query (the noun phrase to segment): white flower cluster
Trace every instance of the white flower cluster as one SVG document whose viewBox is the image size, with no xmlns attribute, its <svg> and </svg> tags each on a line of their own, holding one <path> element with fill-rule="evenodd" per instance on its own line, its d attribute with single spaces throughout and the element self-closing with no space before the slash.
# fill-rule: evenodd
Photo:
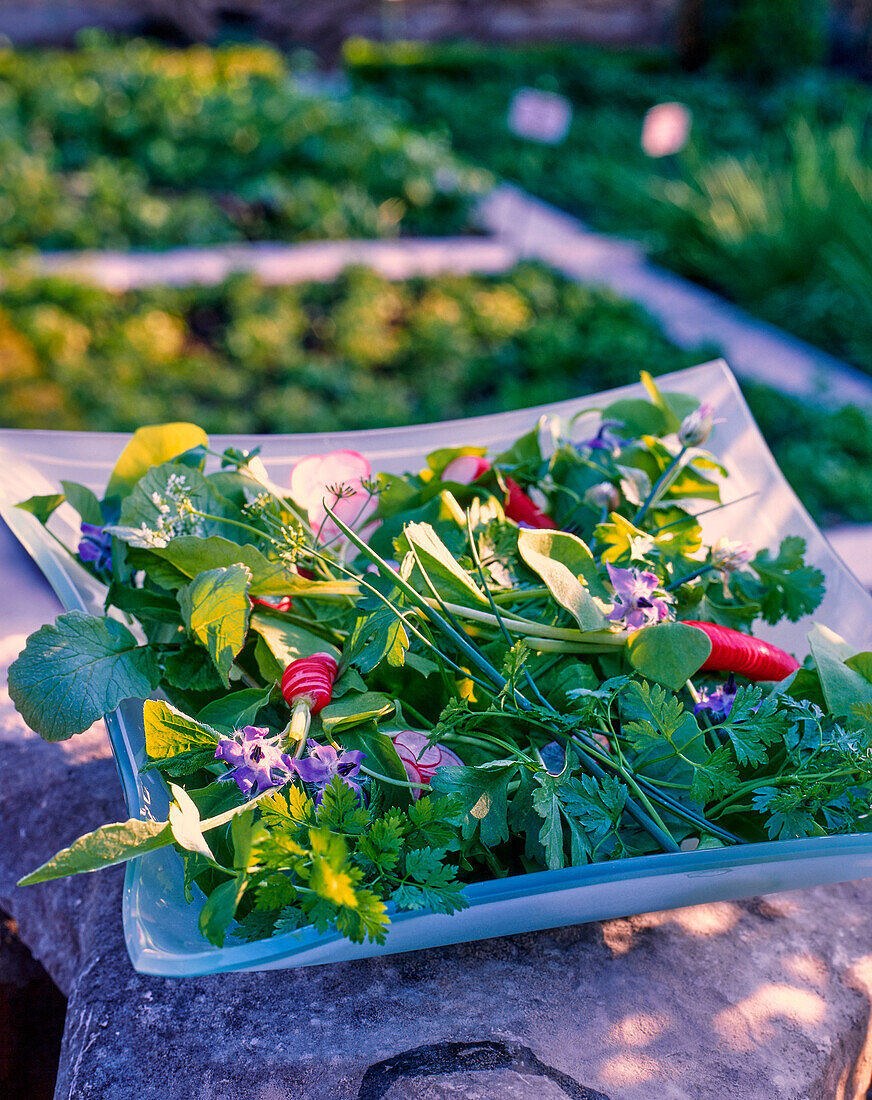
<svg viewBox="0 0 872 1100">
<path fill-rule="evenodd" d="M 196 515 L 188 484 L 184 475 L 173 473 L 168 478 L 163 493 L 153 492 L 150 499 L 156 510 L 156 515 L 152 525 L 142 522 L 138 528 L 120 526 L 106 529 L 132 546 L 147 549 L 166 547 L 171 540 L 182 535 L 205 536 L 205 527 L 201 518 Z"/>
</svg>

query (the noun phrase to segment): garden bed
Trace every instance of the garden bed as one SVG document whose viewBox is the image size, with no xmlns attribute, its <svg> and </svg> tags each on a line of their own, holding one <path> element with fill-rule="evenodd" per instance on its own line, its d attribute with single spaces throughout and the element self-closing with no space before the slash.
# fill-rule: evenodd
<svg viewBox="0 0 872 1100">
<path fill-rule="evenodd" d="M 581 286 L 543 266 L 525 262 L 504 275 L 449 274 L 393 280 L 364 268 L 350 268 L 335 282 L 270 287 L 252 276 L 235 276 L 213 286 L 155 287 L 116 292 L 68 278 L 8 273 L 0 297 L 0 424 L 5 427 L 122 430 L 168 419 L 194 420 L 212 432 L 277 432 L 352 429 L 417 423 L 523 407 L 632 382 L 643 368 L 658 374 L 679 369 L 717 353 L 717 348 L 679 349 L 644 311 L 609 292 Z M 817 406 L 752 383 L 745 392 L 779 463 L 812 513 L 824 522 L 872 521 L 872 416 L 851 406 L 824 417 Z"/>
<path fill-rule="evenodd" d="M 92 33 L 77 52 L 0 50 L 0 248 L 150 248 L 221 242 L 393 236 L 410 233 L 452 233 L 469 227 L 470 202 L 488 186 L 488 173 L 459 162 L 444 138 L 425 136 L 406 126 L 394 112 L 363 94 L 332 101 L 301 88 L 281 54 L 265 45 L 171 50 L 138 39 L 118 46 Z"/>
<path fill-rule="evenodd" d="M 761 89 L 711 72 L 684 73 L 667 54 L 604 51 L 580 47 L 530 47 L 513 50 L 466 45 L 436 46 L 408 43 L 383 46 L 357 41 L 346 45 L 346 63 L 355 88 L 376 90 L 402 107 L 410 123 L 443 132 L 456 149 L 527 190 L 610 231 L 643 237 L 659 261 L 721 292 L 758 315 L 872 372 L 872 327 L 866 306 L 872 291 L 869 230 L 872 199 L 869 134 L 872 94 L 867 86 L 820 70 Z M 524 85 L 561 93 L 573 103 L 573 122 L 565 142 L 558 145 L 537 144 L 510 134 L 505 123 L 512 94 Z M 639 144 L 643 117 L 650 106 L 675 100 L 688 105 L 694 117 L 690 146 L 677 156 L 647 157 Z"/>
</svg>

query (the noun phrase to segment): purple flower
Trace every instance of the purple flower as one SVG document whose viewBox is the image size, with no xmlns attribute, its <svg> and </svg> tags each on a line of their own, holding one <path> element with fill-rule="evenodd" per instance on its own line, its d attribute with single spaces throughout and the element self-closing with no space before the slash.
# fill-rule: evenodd
<svg viewBox="0 0 872 1100">
<path fill-rule="evenodd" d="M 705 710 L 710 711 L 713 718 L 719 721 L 725 720 L 729 715 L 736 697 L 737 689 L 734 676 L 732 672 L 725 683 L 710 691 L 704 688 L 699 691 L 699 701 L 694 706 L 694 714 L 698 715 Z"/>
<path fill-rule="evenodd" d="M 273 787 L 280 787 L 292 778 L 296 769 L 294 760 L 279 748 L 278 738 L 270 737 L 269 729 L 247 726 L 233 734 L 233 738 L 220 738 L 214 757 L 231 765 L 231 770 L 221 777 L 219 781 L 234 780 L 245 797 L 255 791 L 261 793 Z"/>
<path fill-rule="evenodd" d="M 602 449 L 614 453 L 618 451 L 630 441 L 622 438 L 615 434 L 612 429 L 622 427 L 622 421 L 611 419 L 605 419 L 601 423 L 597 433 L 589 439 L 579 442 L 576 446 L 577 450 L 586 449 L 595 450 Z"/>
<path fill-rule="evenodd" d="M 670 598 L 664 594 L 658 596 L 654 594 L 660 583 L 658 578 L 653 572 L 630 568 L 624 569 L 615 567 L 607 562 L 607 569 L 611 583 L 615 592 L 615 606 L 607 617 L 610 621 L 623 623 L 629 632 L 667 619 L 670 611 L 668 604 Z"/>
<path fill-rule="evenodd" d="M 112 567 L 112 536 L 101 526 L 94 525 L 82 522 L 81 527 L 81 540 L 78 546 L 78 555 L 83 562 L 93 563 L 98 571 L 110 571 Z"/>
<path fill-rule="evenodd" d="M 311 744 L 309 757 L 295 761 L 296 770 L 303 782 L 317 785 L 319 789 L 314 800 L 316 805 L 320 804 L 325 788 L 336 776 L 356 792 L 359 801 L 362 802 L 362 794 L 359 782 L 355 782 L 351 777 L 359 773 L 365 754 L 359 750 L 343 751 L 340 755 L 332 745 L 323 745 Z"/>
</svg>

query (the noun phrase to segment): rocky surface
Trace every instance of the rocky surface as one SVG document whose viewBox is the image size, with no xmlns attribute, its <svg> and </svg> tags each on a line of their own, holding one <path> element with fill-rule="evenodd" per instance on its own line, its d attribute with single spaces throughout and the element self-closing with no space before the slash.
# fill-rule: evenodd
<svg viewBox="0 0 872 1100">
<path fill-rule="evenodd" d="M 0 905 L 16 917 L 22 937 L 70 999 L 56 1094 L 58 1100 L 319 1100 L 388 1100 L 461 1097 L 465 1100 L 604 1100 L 693 1100 L 728 1097 L 756 1100 L 860 1100 L 872 1070 L 872 923 L 868 918 L 872 881 L 641 916 L 336 966 L 180 980 L 138 976 L 128 962 L 120 927 L 120 869 L 18 891 L 14 880 L 80 833 L 124 812 L 117 778 L 101 726 L 63 745 L 47 745 L 26 730 L 4 694 L 0 702 Z M 5 665 L 19 651 L 27 632 L 53 617 L 58 607 L 39 575 L 3 527 L 0 531 L 4 611 L 0 655 Z"/>
</svg>

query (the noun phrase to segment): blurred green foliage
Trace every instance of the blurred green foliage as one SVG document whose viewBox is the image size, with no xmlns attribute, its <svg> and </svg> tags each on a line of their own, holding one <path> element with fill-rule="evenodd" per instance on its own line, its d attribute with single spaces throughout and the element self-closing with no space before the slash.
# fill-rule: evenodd
<svg viewBox="0 0 872 1100">
<path fill-rule="evenodd" d="M 5 426 L 130 430 L 144 423 L 179 419 L 196 421 L 210 432 L 275 432 L 331 430 L 406 424 L 483 413 L 565 398 L 634 380 L 642 367 L 658 373 L 690 365 L 705 355 L 677 350 L 640 309 L 604 291 L 582 287 L 546 269 L 525 263 L 503 277 L 450 276 L 392 282 L 367 269 L 349 268 L 336 283 L 267 287 L 244 275 L 214 287 L 150 288 L 121 294 L 60 278 L 32 278 L 9 271 L 0 290 L 0 420 Z"/>
<path fill-rule="evenodd" d="M 721 158 L 685 168 L 681 176 L 656 189 L 651 211 L 660 228 L 652 251 L 655 258 L 695 280 L 719 290 L 753 312 L 872 372 L 872 162 L 862 147 L 857 128 L 848 125 L 820 132 L 801 121 L 789 132 L 790 155 L 785 161 L 763 153 Z"/>
<path fill-rule="evenodd" d="M 702 40 L 700 53 L 731 76 L 764 84 L 792 78 L 797 71 L 824 63 L 827 54 L 829 5 L 826 0 L 685 0 L 685 8 L 691 8 L 697 13 L 698 31 Z"/>
<path fill-rule="evenodd" d="M 88 34 L 76 52 L 0 50 L 0 248 L 160 247 L 242 240 L 393 236 L 403 233 L 447 233 L 466 227 L 470 200 L 489 185 L 487 172 L 465 166 L 453 155 L 445 137 L 427 137 L 406 126 L 386 107 L 358 94 L 334 101 L 302 90 L 279 52 L 262 45 L 169 49 L 139 39 L 116 45 L 99 34 Z"/>
<path fill-rule="evenodd" d="M 378 88 L 420 126 L 439 126 L 455 145 L 504 177 L 607 230 L 642 237 L 664 263 L 724 293 L 756 313 L 849 360 L 872 374 L 872 122 L 872 90 L 859 82 L 817 69 L 765 88 L 728 79 L 722 69 L 686 74 L 666 55 L 561 47 L 496 49 L 471 45 L 437 46 L 410 43 L 382 46 L 358 40 L 347 43 L 346 60 L 355 87 Z M 575 110 L 568 141 L 555 147 L 520 140 L 507 133 L 506 118 L 510 96 L 519 86 L 532 86 L 568 95 Z M 641 121 L 648 107 L 671 100 L 688 104 L 694 119 L 690 144 L 681 155 L 656 159 L 646 157 L 640 146 Z"/>
<path fill-rule="evenodd" d="M 191 419 L 212 432 L 279 432 L 354 429 L 431 421 L 528 406 L 636 381 L 642 368 L 659 374 L 685 367 L 716 354 L 714 347 L 683 351 L 671 344 L 645 312 L 605 291 L 581 286 L 537 265 L 523 264 L 504 276 L 449 276 L 392 282 L 364 268 L 348 269 L 336 283 L 267 288 L 250 277 L 235 277 L 215 287 L 153 288 L 120 294 L 60 278 L 32 278 L 22 271 L 5 273 L 0 298 L 0 423 L 7 427 L 124 430 L 159 421 Z M 757 386 L 746 388 L 752 408 L 788 478 L 812 512 L 822 520 L 872 520 L 872 418 L 852 407 L 825 417 L 817 407 Z"/>
</svg>

